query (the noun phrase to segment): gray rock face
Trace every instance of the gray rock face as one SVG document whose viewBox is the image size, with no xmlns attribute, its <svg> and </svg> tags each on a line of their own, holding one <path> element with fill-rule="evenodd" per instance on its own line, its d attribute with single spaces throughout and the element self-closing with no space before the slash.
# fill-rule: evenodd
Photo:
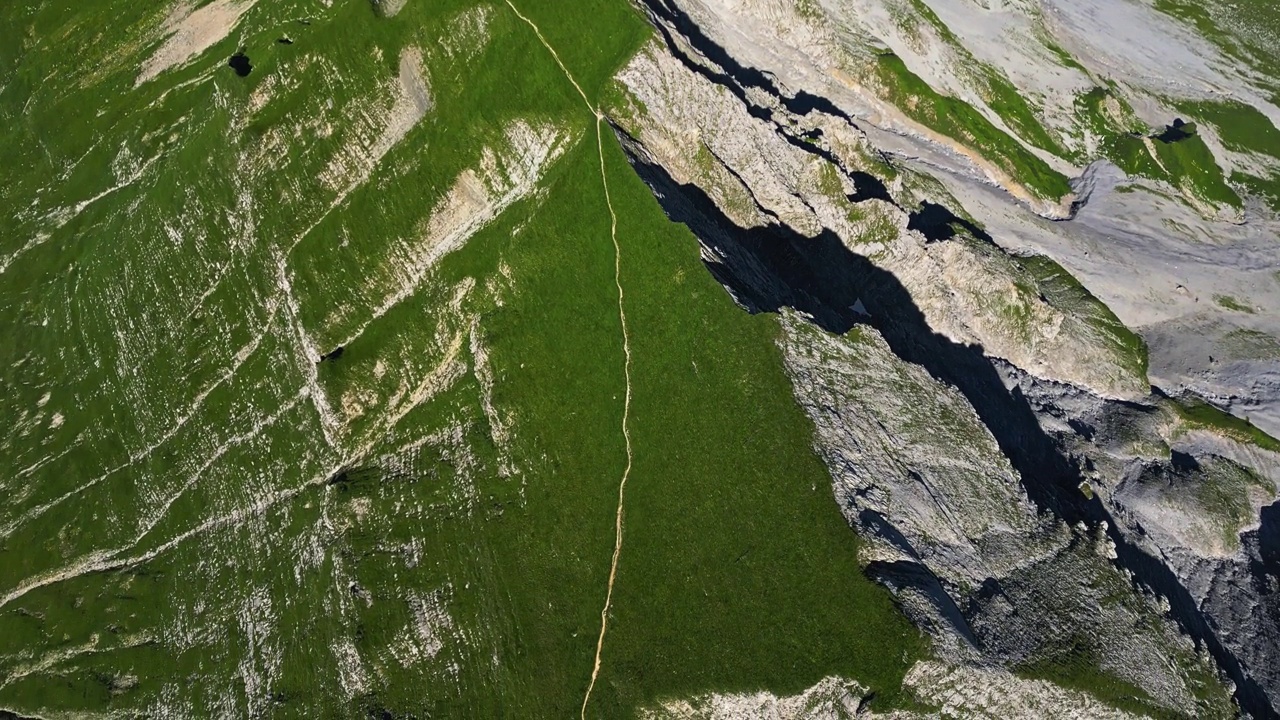
<svg viewBox="0 0 1280 720">
<path fill-rule="evenodd" d="M 1074 221 L 1053 224 L 1036 215 L 1063 217 L 975 153 L 919 126 L 843 72 L 859 49 L 881 42 L 929 60 L 928 38 L 870 37 L 867 24 L 889 5 L 869 2 L 645 0 L 664 42 L 646 47 L 617 78 L 625 94 L 612 119 L 633 164 L 671 216 L 695 230 L 708 268 L 745 309 L 782 313 L 784 351 L 798 400 L 815 423 L 817 451 L 832 472 L 836 501 L 864 538 L 866 571 L 891 588 L 949 665 L 1054 678 L 1086 666 L 1097 684 L 1135 688 L 1148 711 L 1195 717 L 1230 716 L 1238 708 L 1255 717 L 1273 717 L 1280 702 L 1280 512 L 1276 503 L 1280 456 L 1225 425 L 1198 420 L 1148 383 L 1147 367 L 1130 362 L 1120 320 L 1142 330 L 1151 347 L 1150 377 L 1174 391 L 1187 386 L 1256 410 L 1264 429 L 1278 398 L 1264 343 L 1278 317 L 1231 319 L 1201 300 L 1232 283 L 1251 282 L 1253 302 L 1280 309 L 1280 295 L 1261 280 L 1275 270 L 1265 225 L 1237 225 L 1156 193 L 1117 193 L 1123 174 L 1106 162 L 1090 165 L 1074 183 Z M 929 3 L 987 62 L 1014 61 L 1026 48 L 998 58 L 978 24 L 1018 28 L 1030 11 L 1020 3 Z M 1211 55 L 1203 55 L 1203 82 L 1237 83 Z M 1198 246 L 1187 234 L 1221 232 L 1233 238 L 1229 248 Z M 963 95 L 964 77 L 943 74 L 930 79 Z M 1071 11 L 1051 20 L 1075 27 L 1094 16 Z M 1137 60 L 1124 54 L 1104 60 L 1115 70 L 1132 70 Z M 1026 253 L 1050 251 L 1068 268 L 1044 263 Z M 1029 68 L 1018 82 L 1056 85 Z M 1159 235 L 1157 218 L 1172 218 L 1181 230 Z M 1133 87 L 1154 88 L 1160 79 L 1134 74 Z M 658 716 L 717 716 L 669 708 Z M 983 717 L 973 703 L 956 712 Z"/>
<path fill-rule="evenodd" d="M 1028 197 L 1026 190 L 974 150 L 915 122 L 858 79 L 870 53 L 891 49 L 922 79 L 975 107 L 997 127 L 1009 129 L 1003 119 L 988 107 L 970 75 L 986 66 L 1003 74 L 1028 97 L 1043 97 L 1042 119 L 1069 146 L 1082 119 L 1073 114 L 1076 98 L 1105 79 L 1123 86 L 1142 121 L 1160 127 L 1178 113 L 1167 97 L 1238 98 L 1277 119 L 1280 113 L 1249 80 L 1246 71 L 1170 19 L 1137 2 L 1012 4 L 990 13 L 953 0 L 923 3 L 955 38 L 943 37 L 905 3 L 877 0 L 813 3 L 700 1 L 675 3 L 704 36 L 703 47 L 712 46 L 769 79 L 770 86 L 783 96 L 824 98 L 854 121 L 876 151 L 935 176 L 1003 247 L 1047 253 L 1078 277 L 1128 325 L 1152 337 L 1152 379 L 1165 388 L 1188 388 L 1246 412 L 1272 434 L 1280 433 L 1276 384 L 1258 378 L 1274 377 L 1279 354 L 1241 351 L 1238 330 L 1280 338 L 1280 313 L 1235 312 L 1215 304 L 1215 297 L 1231 296 L 1256 309 L 1280 307 L 1278 245 L 1280 228 L 1267 211 L 1250 212 L 1243 221 L 1233 212 L 1208 210 L 1167 185 L 1134 192 L 1133 180 L 1109 165 L 1084 174 L 1093 189 L 1072 223 L 1044 223 L 1026 208 L 1050 218 L 1070 214 Z M 1054 43 L 1070 52 L 1088 72 L 1052 57 Z M 1208 317 L 1220 329 L 1206 337 L 1190 319 Z M 1046 160 L 1070 176 L 1084 171 L 1063 158 Z M 1081 152 L 1096 152 L 1096 139 L 1086 133 L 1079 139 Z M 1187 348 L 1203 348 L 1199 364 L 1184 358 Z M 1250 363 L 1247 368 L 1227 366 L 1236 360 Z M 1231 152 L 1214 151 L 1228 163 Z"/>
<path fill-rule="evenodd" d="M 1088 458 L 1090 484 L 1114 526 L 1113 536 L 1121 545 L 1119 559 L 1143 585 L 1163 597 L 1179 626 L 1209 652 L 1236 684 L 1237 698 L 1243 708 L 1255 716 L 1270 716 L 1276 703 L 1277 605 L 1276 500 L 1277 454 L 1223 435 L 1201 430 L 1188 431 L 1172 424 L 1157 396 L 1148 404 L 1127 406 L 1115 403 L 1084 404 L 1068 394 L 1023 384 L 1042 418 L 1067 417 L 1070 423 L 1057 423 L 1056 435 L 1067 452 Z"/>
<path fill-rule="evenodd" d="M 863 328 L 840 339 L 821 333 L 790 315 L 784 344 L 802 406 L 816 419 L 820 449 L 836 476 L 836 494 L 851 522 L 874 542 L 867 558 L 869 571 L 904 597 L 904 605 L 941 639 L 937 648 L 952 659 L 1018 668 L 1045 662 L 1066 648 L 1095 662 L 1107 673 L 1147 689 L 1168 708 L 1194 717 L 1223 711 L 1198 699 L 1215 675 L 1150 594 L 1132 592 L 1130 576 L 1114 566 L 1115 549 L 1106 524 L 1068 526 L 1061 510 L 1041 513 L 1022 486 L 1036 481 L 1015 472 L 991 433 L 957 389 L 936 382 L 920 366 L 902 361 L 875 330 Z M 894 400 L 866 401 L 890 394 Z"/>
</svg>

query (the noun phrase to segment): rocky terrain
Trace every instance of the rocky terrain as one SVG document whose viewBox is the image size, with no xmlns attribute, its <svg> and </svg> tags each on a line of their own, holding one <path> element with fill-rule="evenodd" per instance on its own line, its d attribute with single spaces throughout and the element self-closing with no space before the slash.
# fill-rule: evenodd
<svg viewBox="0 0 1280 720">
<path fill-rule="evenodd" d="M 943 657 L 977 665 L 1031 666 L 1068 648 L 1173 710 L 1196 718 L 1227 711 L 1210 699 L 1215 668 L 1229 676 L 1243 712 L 1262 717 L 1275 713 L 1278 610 L 1267 520 L 1276 496 L 1276 444 L 1184 427 L 1167 394 L 1192 390 L 1244 404 L 1267 429 L 1274 401 L 1266 381 L 1275 360 L 1240 359 L 1225 336 L 1274 337 L 1273 317 L 1241 329 L 1229 303 L 1208 304 L 1231 288 L 1275 308 L 1275 223 L 1268 208 L 1254 207 L 1247 219 L 1206 203 L 1184 185 L 1180 202 L 1157 190 L 1119 192 L 1126 174 L 1103 158 L 1084 168 L 1072 162 L 1097 152 L 1097 137 L 1071 138 L 1074 107 L 1060 98 L 1086 91 L 1104 69 L 1045 59 L 1056 48 L 1082 46 L 1073 18 L 1054 6 L 981 9 L 903 4 L 655 2 L 645 5 L 662 36 L 618 75 L 628 94 L 620 124 L 623 143 L 671 218 L 688 224 L 703 243 L 705 262 L 742 305 L 752 311 L 783 311 L 786 355 L 798 399 L 817 426 L 816 446 L 835 478 L 836 497 L 850 522 L 873 541 L 863 550 L 869 573 L 892 589 Z M 848 71 L 887 46 L 935 87 L 966 98 L 965 57 L 1044 97 L 1043 118 L 1061 154 L 1032 150 L 1074 178 L 1071 209 L 1049 207 L 975 152 L 906 117 Z M 1160 101 L 1166 79 L 1136 72 L 1137 59 L 1118 57 L 1104 72 L 1149 118 L 1176 112 Z M 1271 118 L 1277 111 L 1221 60 L 1199 69 L 1217 92 L 1251 99 Z M 1135 26 L 1166 32 L 1212 60 L 1216 55 L 1152 12 Z M 1044 45 L 1001 55 L 991 44 L 1020 26 Z M 902 12 L 956 23 L 903 23 Z M 1065 287 L 1066 268 L 1084 280 L 1087 290 Z M 1124 327 L 1137 327 L 1145 342 L 1133 344 Z M 985 115 L 1016 133 L 989 105 Z M 1094 14 L 1140 11 L 1093 7 Z"/>
<path fill-rule="evenodd" d="M 311 0 L 126 3 L 21 4 L 0 11 L 0 157 L 14 174 L 0 194 L 0 315 L 15 341 L 0 350 L 10 428 L 0 440 L 0 714 L 9 717 L 226 717 L 1067 718 L 1278 717 L 1280 705 L 1280 346 L 1280 14 L 1265 4 L 1130 0 L 585 0 L 580 7 L 533 1 Z"/>
</svg>

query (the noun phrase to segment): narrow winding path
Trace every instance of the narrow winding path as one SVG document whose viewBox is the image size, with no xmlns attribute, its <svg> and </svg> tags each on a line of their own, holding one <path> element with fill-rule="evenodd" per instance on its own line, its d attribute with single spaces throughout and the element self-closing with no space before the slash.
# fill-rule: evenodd
<svg viewBox="0 0 1280 720">
<path fill-rule="evenodd" d="M 611 201 L 603 151 L 603 114 L 589 99 L 535 23 L 519 11 L 511 0 L 504 1 L 520 19 L 530 26 L 595 118 L 595 126 L 602 184 L 610 218 L 610 232 L 615 254 L 615 271 L 614 276 L 618 299 L 618 312 L 621 325 L 624 356 L 625 397 L 621 427 L 625 445 L 626 463 L 619 482 L 615 518 L 615 538 L 605 599 L 601 612 L 601 621 L 590 680 L 585 692 L 580 711 L 580 720 L 585 720 L 588 705 L 601 668 L 601 655 L 608 624 L 608 618 L 623 540 L 623 517 L 625 492 L 633 462 L 633 453 L 629 425 L 630 408 L 632 395 L 630 342 L 624 305 L 624 293 L 621 281 L 621 252 L 617 237 L 617 217 Z"/>
</svg>

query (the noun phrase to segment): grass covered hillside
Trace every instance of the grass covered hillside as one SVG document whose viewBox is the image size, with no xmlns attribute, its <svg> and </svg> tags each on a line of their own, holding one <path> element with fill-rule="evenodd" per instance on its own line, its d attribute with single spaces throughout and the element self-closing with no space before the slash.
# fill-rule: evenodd
<svg viewBox="0 0 1280 720">
<path fill-rule="evenodd" d="M 692 235 L 668 221 L 567 75 L 594 105 L 614 72 L 653 31 L 626 2 L 517 3 L 564 65 L 506 2 L 218 2 L 202 6 L 102 1 L 4 7 L 0 155 L 11 171 L 0 194 L 0 314 L 14 341 L 0 348 L 11 428 L 0 440 L 4 487 L 0 527 L 0 707 L 25 715 L 356 717 L 494 716 L 565 717 L 578 712 L 591 676 L 614 546 L 619 483 L 628 461 L 623 412 L 631 438 L 626 530 L 589 716 L 614 717 L 655 698 L 708 690 L 800 690 L 833 673 L 858 676 L 892 700 L 922 641 L 882 589 L 860 574 L 857 539 L 842 519 L 781 365 L 777 317 L 744 315 L 702 267 Z M 253 68 L 243 77 L 227 61 L 239 52 Z M 615 253 L 605 179 L 617 222 Z"/>
</svg>

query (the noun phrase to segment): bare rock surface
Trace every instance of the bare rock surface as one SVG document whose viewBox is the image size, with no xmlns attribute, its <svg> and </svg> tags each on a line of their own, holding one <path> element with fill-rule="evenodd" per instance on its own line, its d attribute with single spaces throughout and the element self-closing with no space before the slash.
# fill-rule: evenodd
<svg viewBox="0 0 1280 720">
<path fill-rule="evenodd" d="M 652 0 L 646 4 L 656 21 L 668 27 L 669 45 L 690 64 L 736 80 L 751 104 L 782 109 L 802 103 L 850 118 L 873 152 L 884 152 L 946 184 L 956 201 L 953 211 L 971 213 L 1003 248 L 1046 253 L 1061 263 L 1152 345 L 1152 380 L 1163 387 L 1192 389 L 1252 417 L 1273 433 L 1280 433 L 1280 390 L 1275 381 L 1277 354 L 1233 364 L 1239 343 L 1226 338 L 1231 329 L 1206 336 L 1188 322 L 1205 313 L 1217 323 L 1280 339 L 1279 226 L 1265 214 L 1208 219 L 1169 189 L 1128 182 L 1114 166 L 1058 167 L 1079 179 L 1081 208 L 1052 210 L 975 151 L 914 122 L 858 78 L 868 53 L 887 46 L 920 78 L 978 108 L 995 126 L 1009 129 L 974 89 L 974 63 L 996 68 L 1031 97 L 1039 97 L 1045 123 L 1064 129 L 1080 123 L 1071 106 L 1075 97 L 1098 81 L 1055 55 L 1045 37 L 1073 52 L 1091 73 L 1123 82 L 1138 114 L 1156 127 L 1170 121 L 1176 112 L 1163 98 L 1175 91 L 1186 97 L 1241 98 L 1275 119 L 1280 113 L 1242 71 L 1203 40 L 1140 2 L 1007 4 L 983 10 L 957 0 L 935 0 L 927 5 L 950 34 L 943 39 L 927 21 L 901 21 L 903 4 L 880 0 L 809 3 Z M 1254 312 L 1232 311 L 1214 300 L 1235 297 Z M 1051 218 L 1075 217 L 1070 223 L 1044 223 L 1035 214 Z M 1081 150 L 1095 149 L 1095 141 L 1081 135 Z M 1009 358 L 1035 372 L 1026 358 Z M 794 221 L 794 213 L 778 212 L 783 221 Z M 811 233 L 811 222 L 792 226 Z M 640 72 L 634 65 L 624 81 Z"/>
<path fill-rule="evenodd" d="M 188 62 L 228 36 L 244 14 L 254 6 L 257 0 L 216 0 L 195 10 L 190 0 L 179 0 L 172 7 L 161 28 L 161 34 L 167 38 L 160 46 L 142 65 L 136 83 L 140 85 L 168 69 Z"/>
<path fill-rule="evenodd" d="M 764 120 L 729 89 L 718 85 L 655 46 L 649 46 L 618 77 L 634 98 L 629 118 L 621 121 L 625 129 L 634 127 L 638 149 L 651 164 L 661 165 L 674 183 L 701 188 L 736 227 L 744 229 L 780 226 L 809 238 L 829 233 L 831 242 L 848 246 L 899 280 L 932 326 L 955 341 L 979 344 L 992 356 L 1005 357 L 1044 377 L 1089 387 L 1109 396 L 1135 397 L 1146 393 L 1146 383 L 1098 334 L 1082 310 L 1053 303 L 1041 292 L 1031 292 L 1026 270 L 989 242 L 935 243 L 927 234 L 929 209 L 947 217 L 950 209 L 925 204 L 917 212 L 896 202 L 890 189 L 859 168 L 874 163 L 875 148 L 856 123 L 815 112 L 801 120 L 778 108 L 771 112 L 785 119 Z M 806 123 L 818 125 L 831 148 L 809 148 L 795 138 Z M 924 179 L 909 176 L 893 190 L 909 196 Z M 827 310 L 848 316 L 856 297 Z M 1025 316 L 1024 322 L 1008 323 L 1009 312 Z M 857 198 L 855 211 L 848 210 L 849 197 Z M 991 289 L 1004 284 L 1005 292 L 993 295 Z"/>
<path fill-rule="evenodd" d="M 798 695 L 779 697 L 766 692 L 734 694 L 714 693 L 690 699 L 667 701 L 641 712 L 641 717 L 652 720 L 841 720 L 854 717 L 872 720 L 925 720 L 960 717 L 982 720 L 1038 720 L 1045 717 L 1066 720 L 1127 720 L 1144 717 L 1110 708 L 1085 693 L 1064 689 L 1045 681 L 1024 679 L 1003 671 L 936 662 L 919 662 L 908 672 L 904 684 L 927 705 L 938 708 L 931 711 L 876 711 L 865 708 L 872 697 L 869 691 L 855 681 L 829 676 Z"/>
<path fill-rule="evenodd" d="M 1098 151 L 1100 137 L 1079 131 L 1076 98 L 1104 75 L 1120 82 L 1136 116 L 1155 124 L 1172 113 L 1165 96 L 1252 98 L 1265 115 L 1277 114 L 1247 78 L 1202 39 L 1141 3 L 1061 3 L 855 0 L 647 0 L 644 4 L 662 39 L 645 47 L 617 77 L 624 94 L 611 115 L 625 150 L 670 217 L 688 225 L 700 239 L 706 266 L 745 309 L 782 313 L 782 346 L 798 400 L 816 424 L 816 449 L 832 473 L 836 502 L 867 542 L 862 560 L 931 638 L 943 663 L 912 671 L 935 685 L 1002 687 L 1001 693 L 938 690 L 932 697 L 957 717 L 1041 717 L 1055 701 L 1062 717 L 1105 717 L 1111 709 L 1064 710 L 1066 689 L 1026 676 L 1072 657 L 1143 693 L 1150 709 L 1188 717 L 1226 717 L 1239 709 L 1253 717 L 1273 717 L 1280 695 L 1277 596 L 1277 456 L 1225 425 L 1196 425 L 1178 405 L 1188 390 L 1277 433 L 1280 287 L 1276 221 L 1256 208 L 1235 214 L 1159 182 L 1131 179 L 1109 162 L 1076 162 Z M 889 49 L 929 85 L 969 104 L 1051 166 L 1073 177 L 1073 193 L 1054 205 L 1022 187 L 979 151 L 917 124 L 864 81 L 867 58 Z M 655 717 L 796 717 L 797 701 L 834 718 L 856 706 L 857 685 L 830 679 L 801 697 L 712 696 L 665 705 Z M 987 72 L 997 72 L 1032 97 L 1043 123 L 1061 138 L 1060 155 L 1032 145 L 993 108 L 979 86 Z M 1209 131 L 1205 140 L 1226 163 L 1241 162 Z M 1061 47 L 1085 64 L 1063 62 Z"/>
</svg>

